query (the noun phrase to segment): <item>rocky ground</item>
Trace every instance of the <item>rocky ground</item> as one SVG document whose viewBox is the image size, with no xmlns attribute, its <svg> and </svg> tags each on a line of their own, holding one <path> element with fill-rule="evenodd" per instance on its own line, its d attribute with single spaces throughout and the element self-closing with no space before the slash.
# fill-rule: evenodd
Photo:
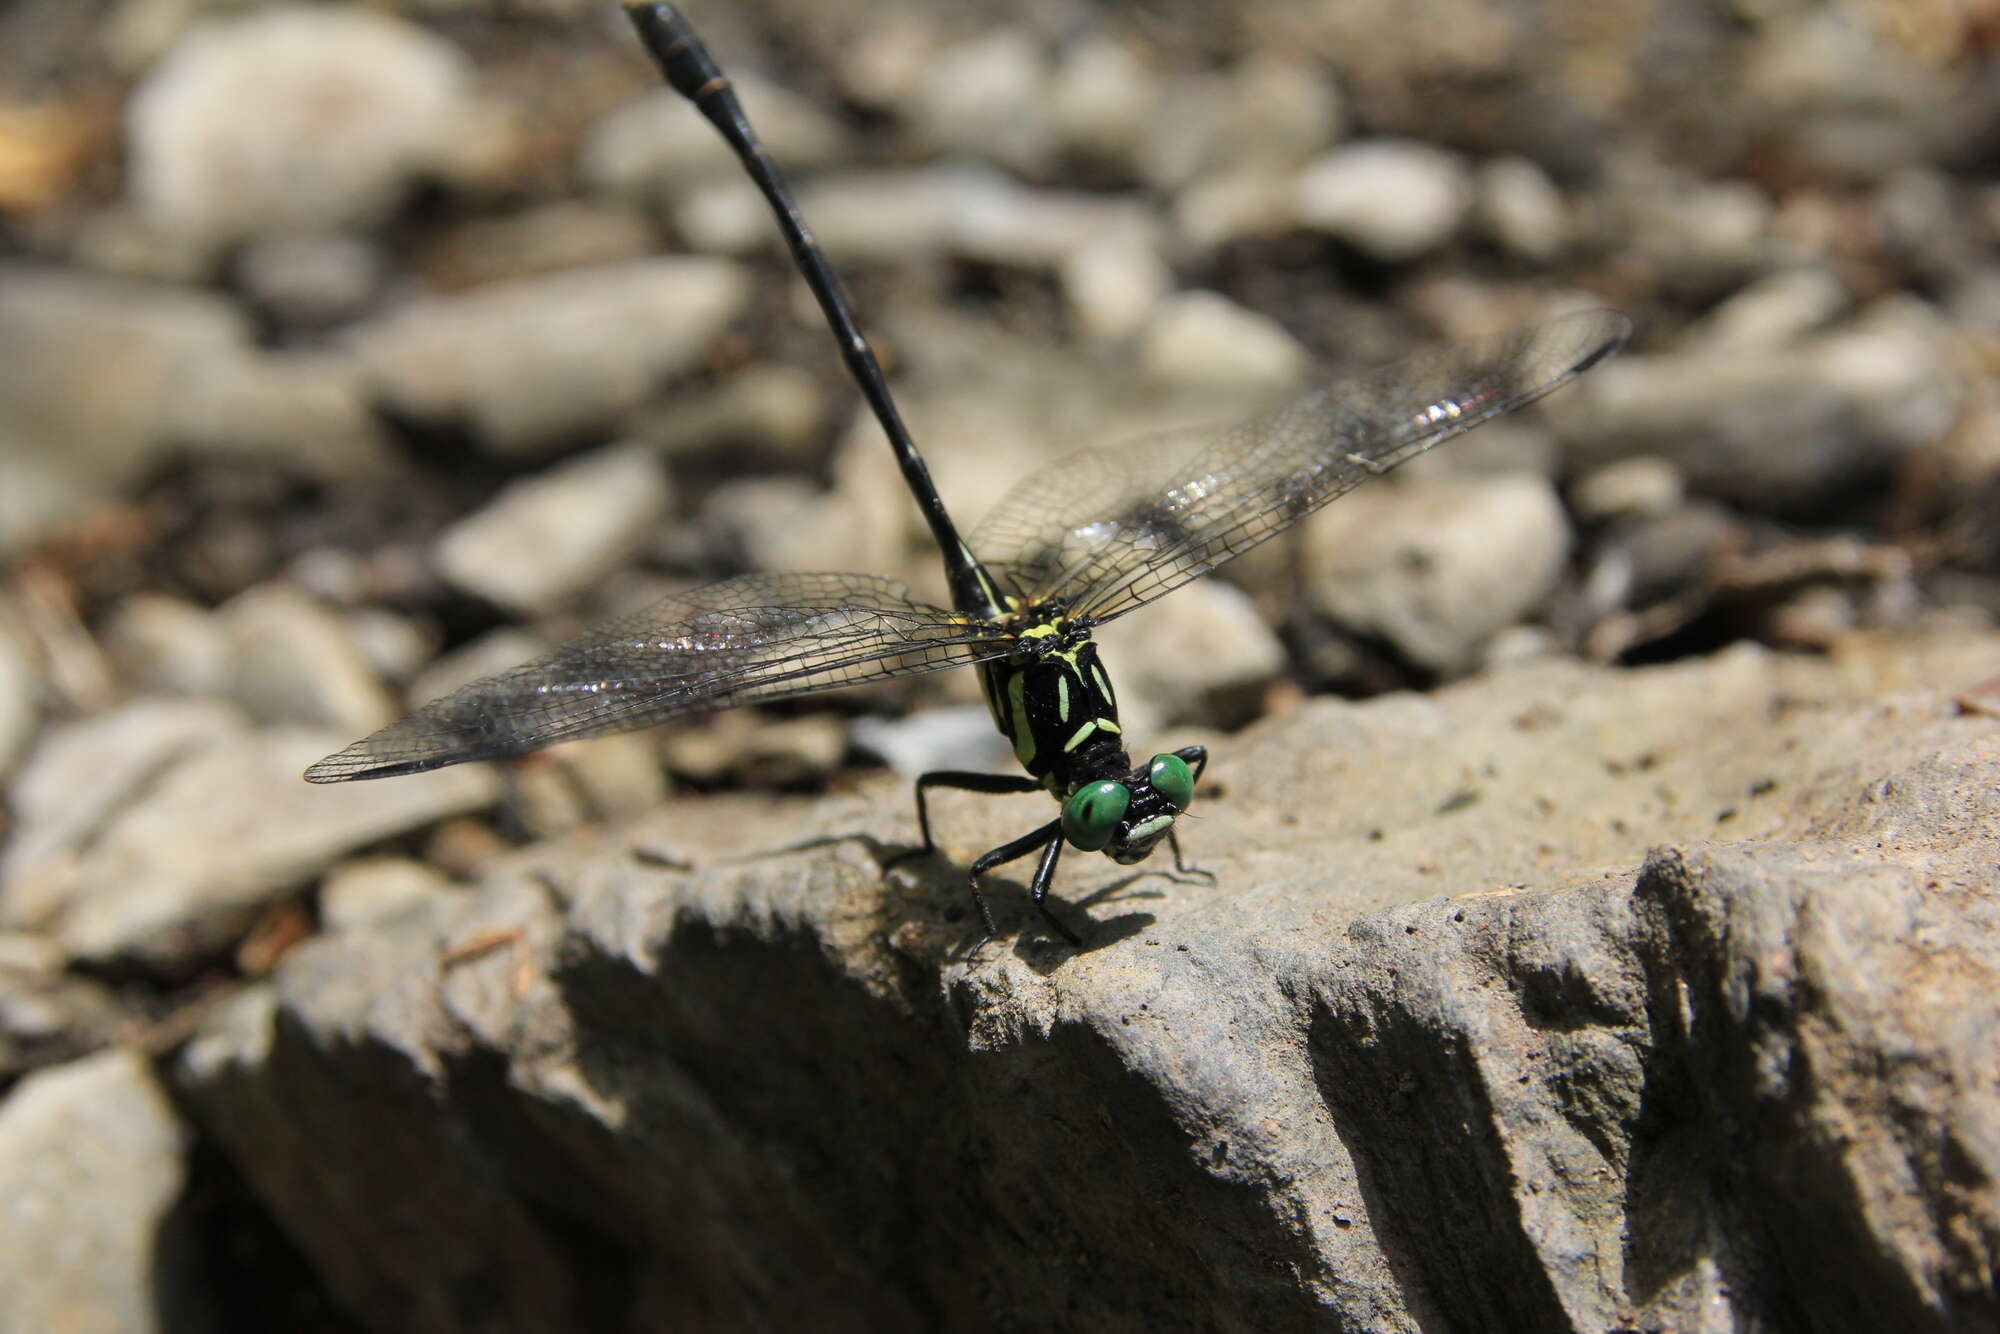
<svg viewBox="0 0 2000 1334">
<path fill-rule="evenodd" d="M 303 767 L 425 700 L 670 591 L 757 569 L 871 571 L 943 595 L 927 533 L 760 206 L 707 125 L 657 82 L 615 6 L 571 0 L 303 4 L 95 0 L 0 12 L 0 1330 L 1136 1329 L 1910 1331 L 2000 1329 L 2000 629 L 2000 222 L 1993 14 L 1946 0 L 1743 3 L 1442 0 L 1168 6 L 767 0 L 690 6 L 834 256 L 947 500 L 968 524 L 1021 475 L 1073 448 L 1249 414 L 1325 377 L 1590 303 L 1633 315 L 1634 345 L 1533 412 L 1485 427 L 1100 635 L 1137 748 L 1212 747 L 1186 844 L 1207 877 L 1067 857 L 1055 893 L 1077 950 L 1036 922 L 1015 867 L 993 884 L 1002 937 L 978 951 L 962 867 L 1048 816 L 1042 797 L 939 796 L 940 856 L 896 862 L 915 837 L 908 777 L 931 767 L 1009 769 L 970 672 L 951 672 L 387 782 L 309 787 Z"/>
</svg>

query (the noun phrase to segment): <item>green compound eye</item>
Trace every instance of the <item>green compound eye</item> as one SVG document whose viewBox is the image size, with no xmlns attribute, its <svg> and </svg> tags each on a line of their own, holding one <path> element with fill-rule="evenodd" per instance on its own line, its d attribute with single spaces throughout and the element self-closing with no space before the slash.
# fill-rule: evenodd
<svg viewBox="0 0 2000 1334">
<path fill-rule="evenodd" d="M 1158 754 L 1151 760 L 1149 770 L 1149 784 L 1177 810 L 1186 810 L 1191 803 L 1194 784 L 1193 776 L 1188 766 L 1179 756 L 1171 754 Z"/>
<path fill-rule="evenodd" d="M 1080 787 L 1064 804 L 1061 817 L 1064 833 L 1072 845 L 1083 851 L 1100 851 L 1110 842 L 1117 824 L 1129 806 L 1131 794 L 1126 786 L 1115 781 L 1103 780 Z"/>
</svg>

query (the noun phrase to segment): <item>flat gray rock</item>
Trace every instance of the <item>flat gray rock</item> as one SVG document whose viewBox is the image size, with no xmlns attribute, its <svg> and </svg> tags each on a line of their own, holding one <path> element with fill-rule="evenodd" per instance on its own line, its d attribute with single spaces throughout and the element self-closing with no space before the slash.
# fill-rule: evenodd
<svg viewBox="0 0 2000 1334">
<path fill-rule="evenodd" d="M 941 794 L 934 812 L 945 855 L 882 870 L 915 831 L 902 783 L 820 801 L 717 797 L 673 803 L 620 831 L 528 848 L 467 896 L 295 951 L 274 980 L 210 1023 L 179 1069 L 191 1105 L 341 1301 L 372 1329 L 663 1328 L 1323 1330 L 1949 1330 L 1991 1327 L 2000 1153 L 2000 941 L 1991 886 L 2000 811 L 2000 721 L 1953 696 L 1990 673 L 2000 639 L 1854 642 L 1832 660 L 1748 650 L 1627 673 L 1544 659 L 1429 696 L 1313 702 L 1219 745 L 1185 840 L 1214 883 L 1070 855 L 1055 891 L 1086 947 L 1070 951 L 1034 923 L 1013 866 L 990 887 L 1003 936 L 969 959 L 965 862 L 1047 815 L 1045 799 Z"/>
</svg>

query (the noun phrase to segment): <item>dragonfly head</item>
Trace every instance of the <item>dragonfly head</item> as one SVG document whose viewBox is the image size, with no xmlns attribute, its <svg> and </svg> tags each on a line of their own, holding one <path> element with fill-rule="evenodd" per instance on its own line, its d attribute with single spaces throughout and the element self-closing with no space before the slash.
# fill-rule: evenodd
<svg viewBox="0 0 2000 1334">
<path fill-rule="evenodd" d="M 1186 762 L 1175 754 L 1161 754 L 1119 779 L 1102 779 L 1082 784 L 1064 802 L 1061 819 L 1065 836 L 1074 847 L 1086 851 L 1102 851 L 1122 865 L 1143 861 L 1170 831 L 1176 818 L 1192 801 L 1194 778 Z"/>
</svg>

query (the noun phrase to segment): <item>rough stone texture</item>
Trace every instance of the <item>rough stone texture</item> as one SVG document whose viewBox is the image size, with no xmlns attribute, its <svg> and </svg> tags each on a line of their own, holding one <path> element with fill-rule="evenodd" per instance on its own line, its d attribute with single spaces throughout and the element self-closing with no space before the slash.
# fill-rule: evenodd
<svg viewBox="0 0 2000 1334">
<path fill-rule="evenodd" d="M 941 794 L 935 812 L 947 857 L 881 870 L 914 829 L 900 784 L 823 802 L 713 798 L 670 806 L 621 832 L 532 848 L 434 912 L 310 945 L 206 1029 L 180 1067 L 190 1104 L 341 1300 L 372 1328 L 423 1331 L 559 1328 L 1938 1331 L 1993 1327 L 2000 1170 L 2000 955 L 1992 883 L 2000 789 L 2000 721 L 1953 698 L 1989 673 L 2000 640 L 1853 641 L 1831 661 L 1736 649 L 1712 659 L 1620 674 L 1547 659 L 1429 696 L 1314 702 L 1219 746 L 1186 841 L 1215 883 L 1070 857 L 1056 890 L 1087 943 L 1073 952 L 1033 927 L 1016 867 L 991 890 L 1004 937 L 968 959 L 962 866 L 1046 812 L 1045 801 Z"/>
<path fill-rule="evenodd" d="M 28 1075 L 0 1105 L 0 1250 L 6 1257 L 7 1283 L 0 1301 L 0 1329 L 78 1334 L 147 1334 L 157 1330 L 196 1331 L 219 1327 L 193 1287 L 186 1240 L 177 1236 L 171 1208 L 183 1186 L 183 1128 L 144 1059 L 131 1051 L 109 1050 L 79 1062 Z"/>
</svg>

